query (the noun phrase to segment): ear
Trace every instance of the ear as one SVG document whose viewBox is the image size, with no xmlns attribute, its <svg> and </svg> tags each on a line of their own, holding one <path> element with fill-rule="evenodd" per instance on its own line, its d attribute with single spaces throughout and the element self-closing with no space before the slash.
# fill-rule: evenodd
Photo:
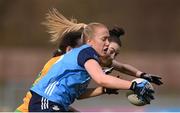
<svg viewBox="0 0 180 113">
<path fill-rule="evenodd" d="M 92 41 L 88 39 L 87 41 L 88 43 Z"/>
<path fill-rule="evenodd" d="M 67 46 L 66 48 L 66 52 L 68 52 L 73 48 L 71 46 Z"/>
<path fill-rule="evenodd" d="M 86 42 L 87 44 L 92 45 L 92 40 L 90 39 L 89 38 Z"/>
</svg>

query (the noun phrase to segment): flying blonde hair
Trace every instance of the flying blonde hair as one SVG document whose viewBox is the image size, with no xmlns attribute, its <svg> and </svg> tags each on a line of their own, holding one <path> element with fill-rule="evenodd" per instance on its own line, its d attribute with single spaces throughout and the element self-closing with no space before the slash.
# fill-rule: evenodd
<svg viewBox="0 0 180 113">
<path fill-rule="evenodd" d="M 57 42 L 55 41 L 60 40 L 61 42 L 62 37 L 67 33 L 81 30 L 81 29 L 86 27 L 87 25 L 88 24 L 81 23 L 77 23 L 77 20 L 75 19 L 68 20 L 68 19 L 64 17 L 61 13 L 59 13 L 57 9 L 54 8 L 48 12 L 46 17 L 46 21 L 42 23 L 42 24 L 46 26 L 48 30 L 47 31 L 51 36 L 51 42 Z"/>
</svg>

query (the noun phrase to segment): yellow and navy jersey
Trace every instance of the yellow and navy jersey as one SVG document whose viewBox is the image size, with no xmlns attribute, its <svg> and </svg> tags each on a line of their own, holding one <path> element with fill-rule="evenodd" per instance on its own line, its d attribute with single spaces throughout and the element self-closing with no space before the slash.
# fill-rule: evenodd
<svg viewBox="0 0 180 113">
<path fill-rule="evenodd" d="M 46 75 L 46 74 L 52 66 L 61 56 L 56 56 L 58 57 L 54 57 L 49 60 L 45 65 L 40 73 L 39 73 L 32 86 L 33 86 L 41 79 L 42 79 L 43 76 Z M 31 99 L 32 95 L 30 92 L 29 90 L 23 100 L 23 103 L 14 111 L 19 112 L 28 112 L 28 108 L 30 99 Z"/>
</svg>

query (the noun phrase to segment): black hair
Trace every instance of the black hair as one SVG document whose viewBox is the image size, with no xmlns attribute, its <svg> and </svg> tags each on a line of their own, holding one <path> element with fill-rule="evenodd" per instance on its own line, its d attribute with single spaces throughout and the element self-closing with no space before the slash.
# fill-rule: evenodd
<svg viewBox="0 0 180 113">
<path fill-rule="evenodd" d="M 60 41 L 59 46 L 57 50 L 53 53 L 53 57 L 59 56 L 66 53 L 66 48 L 69 46 L 73 48 L 77 47 L 81 45 L 80 38 L 81 40 L 81 34 L 83 34 L 79 31 L 77 32 L 70 32 L 64 35 L 62 38 L 61 43 Z"/>
<path fill-rule="evenodd" d="M 109 29 L 110 37 L 110 43 L 111 41 L 114 42 L 118 43 L 119 46 L 122 46 L 120 38 L 120 36 L 124 35 L 125 33 L 124 29 L 116 26 L 114 27 L 110 30 Z"/>
</svg>

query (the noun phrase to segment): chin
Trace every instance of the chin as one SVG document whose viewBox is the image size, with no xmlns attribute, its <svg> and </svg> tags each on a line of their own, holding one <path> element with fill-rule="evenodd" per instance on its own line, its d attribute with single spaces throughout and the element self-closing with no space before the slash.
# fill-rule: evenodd
<svg viewBox="0 0 180 113">
<path fill-rule="evenodd" d="M 104 54 L 100 54 L 100 57 L 106 57 L 107 55 L 103 53 Z"/>
</svg>

